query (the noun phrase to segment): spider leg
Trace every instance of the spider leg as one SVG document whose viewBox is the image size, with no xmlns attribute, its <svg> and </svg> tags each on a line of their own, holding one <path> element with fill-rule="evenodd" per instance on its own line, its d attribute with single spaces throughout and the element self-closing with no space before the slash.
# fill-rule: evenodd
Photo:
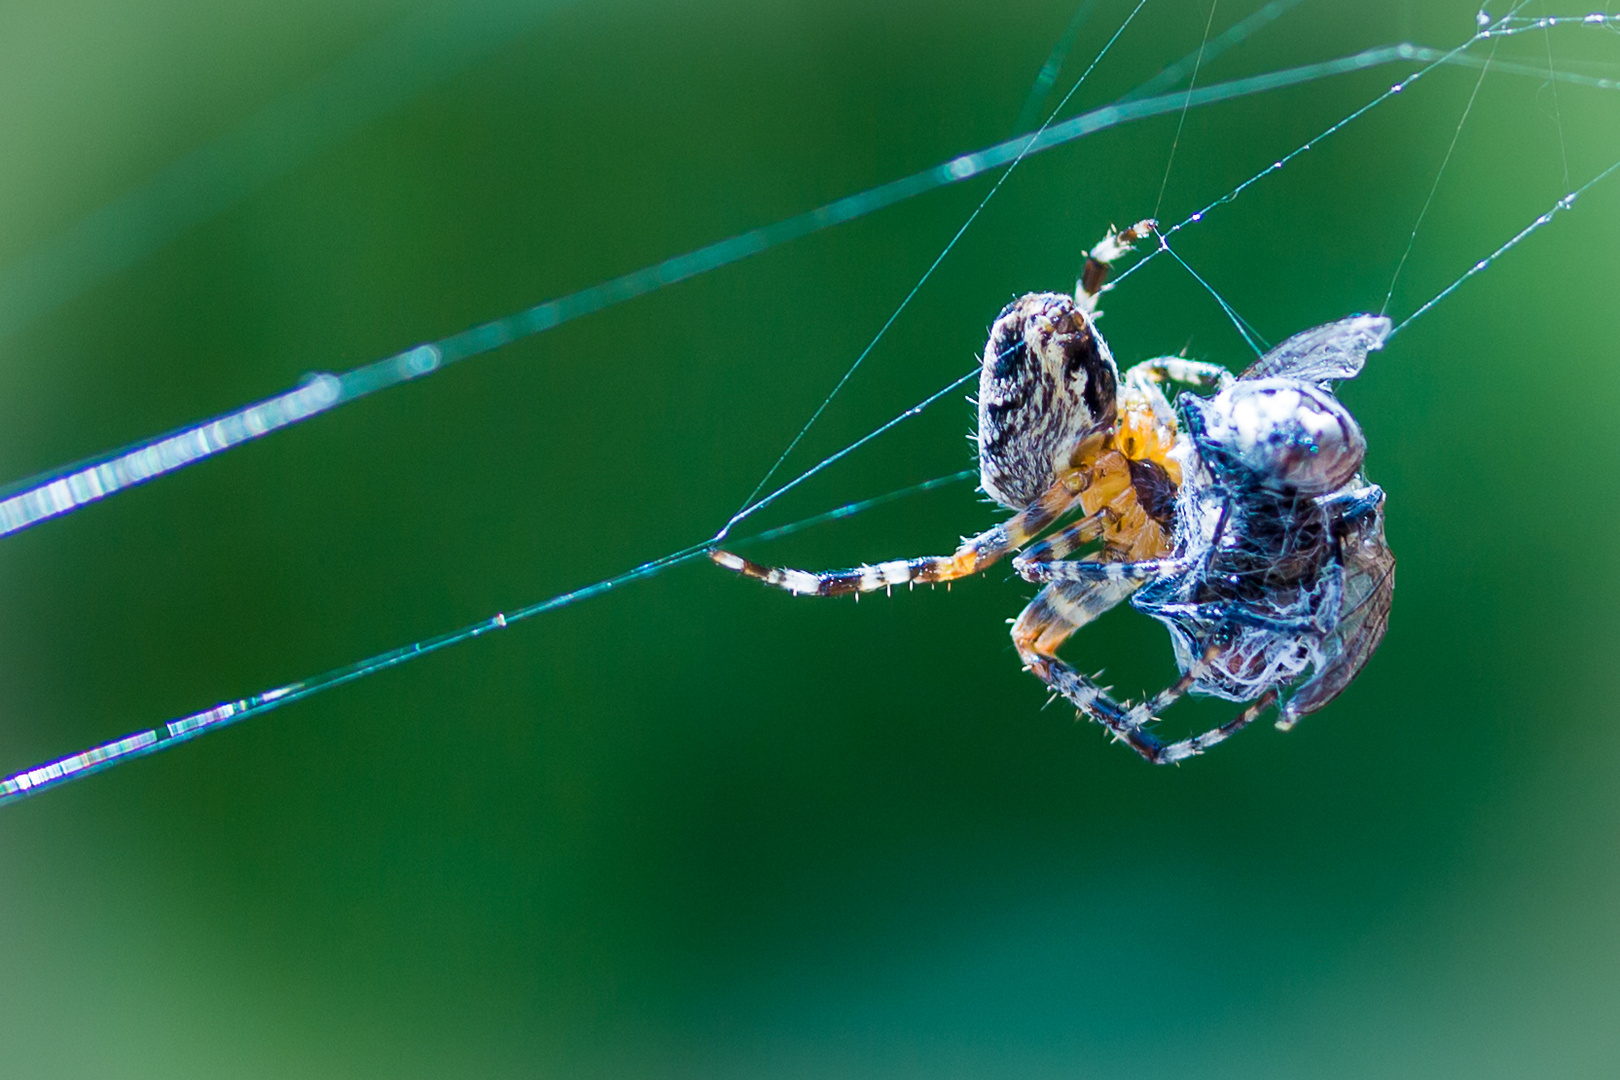
<svg viewBox="0 0 1620 1080">
<path fill-rule="evenodd" d="M 1085 485 L 1083 475 L 1076 472 L 1059 479 L 1041 498 L 1003 524 L 965 540 L 951 556 L 931 556 L 821 572 L 763 566 L 724 550 L 711 551 L 710 557 L 717 565 L 800 595 L 828 596 L 875 591 L 903 584 L 948 582 L 980 572 L 1028 542 L 1075 506 Z"/>
<path fill-rule="evenodd" d="M 1278 700 L 1278 692 L 1276 688 L 1268 690 L 1231 720 L 1220 726 L 1193 737 L 1162 746 L 1157 756 L 1149 759 L 1158 764 L 1173 763 L 1204 752 L 1223 741 L 1250 724 Z"/>
<path fill-rule="evenodd" d="M 1111 227 L 1105 238 L 1089 251 L 1076 290 L 1076 307 L 1089 314 L 1094 313 L 1112 264 L 1133 248 L 1134 243 L 1151 234 L 1157 226 L 1156 220 L 1145 219 L 1123 231 L 1118 231 Z"/>
<path fill-rule="evenodd" d="M 1213 645 L 1187 672 L 1149 701 L 1131 707 L 1119 701 L 1054 654 L 1063 641 L 1084 624 L 1126 597 L 1136 583 L 1104 581 L 1092 583 L 1066 582 L 1048 586 L 1031 602 L 1013 626 L 1012 637 L 1021 657 L 1032 672 L 1085 715 L 1103 726 L 1152 764 L 1169 764 L 1202 753 L 1250 724 L 1278 698 L 1274 687 L 1224 725 L 1190 738 L 1166 744 L 1145 728 L 1157 715 L 1190 690 L 1207 669 L 1220 648 Z"/>
<path fill-rule="evenodd" d="M 1123 380 L 1128 387 L 1136 388 L 1145 385 L 1157 385 L 1167 381 L 1200 388 L 1223 388 L 1235 382 L 1235 377 L 1224 367 L 1214 363 L 1199 361 L 1177 356 L 1167 356 L 1147 360 L 1134 365 L 1124 373 Z"/>
<path fill-rule="evenodd" d="M 1064 642 L 1077 631 L 1126 599 L 1138 587 L 1136 582 L 1083 582 L 1075 581 L 1054 584 L 1042 589 L 1013 622 L 1011 633 L 1015 646 L 1026 663 L 1034 659 L 1051 659 Z"/>
<path fill-rule="evenodd" d="M 1136 582 L 1112 581 L 1083 582 L 1071 581 L 1046 586 L 1015 620 L 1011 633 L 1015 647 L 1028 669 L 1082 712 L 1151 761 L 1162 746 L 1151 734 L 1143 730 L 1134 710 L 1112 698 L 1107 691 L 1055 655 L 1059 646 L 1075 631 L 1127 597 L 1136 588 Z"/>
<path fill-rule="evenodd" d="M 1119 522 L 1120 516 L 1111 506 L 1104 506 L 1095 513 L 1062 529 L 1046 539 L 1028 548 L 1014 559 L 1014 569 L 1028 580 L 1025 568 L 1031 564 L 1051 562 L 1063 559 L 1085 545 L 1101 538 Z"/>
<path fill-rule="evenodd" d="M 1165 383 L 1176 382 L 1200 388 L 1227 387 L 1236 380 L 1221 366 L 1177 356 L 1155 358 L 1139 363 L 1124 371 L 1119 384 L 1119 422 L 1115 437 L 1117 447 L 1132 460 L 1148 459 L 1164 469 L 1178 441 L 1179 425 L 1176 413 L 1164 391 Z M 1179 466 L 1173 466 L 1174 480 L 1179 483 Z"/>
<path fill-rule="evenodd" d="M 1128 582 L 1134 584 L 1153 577 L 1167 576 L 1183 572 L 1192 564 L 1187 559 L 1169 558 L 1127 562 L 1102 562 L 1093 560 L 1065 561 L 1035 561 L 1031 559 L 1021 559 L 1015 564 L 1021 576 L 1032 582 Z"/>
</svg>

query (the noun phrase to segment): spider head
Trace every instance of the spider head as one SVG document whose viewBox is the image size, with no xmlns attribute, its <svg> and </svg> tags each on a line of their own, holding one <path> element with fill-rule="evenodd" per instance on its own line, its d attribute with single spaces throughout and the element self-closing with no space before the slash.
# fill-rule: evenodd
<svg viewBox="0 0 1620 1080">
<path fill-rule="evenodd" d="M 1059 472 L 1073 465 L 1077 448 L 1089 436 L 1112 427 L 1116 419 L 1119 376 L 1110 352 L 1091 319 L 1070 296 L 1053 293 L 1026 294 L 1004 308 L 992 326 L 982 360 L 978 402 L 981 485 L 990 496 L 1008 508 L 1023 509 L 1049 490 Z"/>
<path fill-rule="evenodd" d="M 1312 496 L 1334 491 L 1351 481 L 1361 467 L 1367 445 L 1358 423 L 1330 392 L 1316 384 L 1292 379 L 1273 378 L 1239 381 L 1206 401 L 1184 394 L 1182 401 L 1189 428 L 1200 451 L 1214 470 L 1276 492 L 1294 492 Z"/>
</svg>

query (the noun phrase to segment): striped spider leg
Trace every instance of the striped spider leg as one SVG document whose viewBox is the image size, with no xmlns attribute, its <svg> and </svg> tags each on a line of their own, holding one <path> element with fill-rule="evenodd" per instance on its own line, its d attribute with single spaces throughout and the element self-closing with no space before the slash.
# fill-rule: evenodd
<svg viewBox="0 0 1620 1080">
<path fill-rule="evenodd" d="M 1144 219 L 1122 231 L 1110 227 L 1103 239 L 1089 251 L 1075 290 L 1076 305 L 1092 317 L 1097 314 L 1097 305 L 1113 263 L 1133 249 L 1135 243 L 1152 234 L 1158 227 L 1154 219 Z"/>
<path fill-rule="evenodd" d="M 1017 618 L 1012 629 L 1013 642 L 1028 669 L 1086 716 L 1097 722 L 1152 764 L 1170 764 L 1201 753 L 1253 722 L 1278 696 L 1274 687 L 1225 724 L 1198 735 L 1166 745 L 1145 727 L 1200 680 L 1219 651 L 1214 645 L 1178 679 L 1153 698 L 1134 706 L 1117 701 L 1103 688 L 1055 655 L 1057 650 L 1075 631 L 1128 597 L 1140 582 L 1126 578 L 1102 578 L 1095 580 L 1063 580 L 1047 585 Z"/>
<path fill-rule="evenodd" d="M 832 596 L 892 589 L 894 585 L 949 582 L 982 571 L 1025 544 L 1065 515 L 1078 503 L 1087 479 L 1079 470 L 1071 470 L 1034 503 L 1009 520 L 971 538 L 964 539 L 954 554 L 899 560 L 832 571 L 816 572 L 763 566 L 724 550 L 712 551 L 710 558 L 719 566 L 800 595 Z"/>
</svg>

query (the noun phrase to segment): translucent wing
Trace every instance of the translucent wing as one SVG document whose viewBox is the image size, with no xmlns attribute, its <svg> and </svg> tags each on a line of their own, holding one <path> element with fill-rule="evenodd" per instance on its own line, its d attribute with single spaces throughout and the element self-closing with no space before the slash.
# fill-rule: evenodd
<svg viewBox="0 0 1620 1080">
<path fill-rule="evenodd" d="M 1316 670 L 1282 708 L 1280 724 L 1286 728 L 1302 717 L 1325 706 L 1354 680 L 1379 645 L 1387 624 L 1395 581 L 1395 559 L 1384 538 L 1382 507 L 1380 503 L 1344 541 L 1343 554 L 1344 574 L 1341 613 L 1338 627 L 1324 644 Z"/>
<path fill-rule="evenodd" d="M 1392 327 L 1391 320 L 1383 316 L 1357 315 L 1296 334 L 1270 351 L 1241 375 L 1240 379 L 1289 378 L 1318 383 L 1353 377 L 1359 373 L 1369 352 L 1381 348 Z"/>
</svg>

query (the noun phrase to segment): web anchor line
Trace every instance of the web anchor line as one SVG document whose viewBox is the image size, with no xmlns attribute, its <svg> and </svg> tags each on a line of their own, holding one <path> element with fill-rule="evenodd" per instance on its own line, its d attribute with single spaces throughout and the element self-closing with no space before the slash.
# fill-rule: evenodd
<svg viewBox="0 0 1620 1080">
<path fill-rule="evenodd" d="M 1455 292 L 1466 282 L 1493 264 L 1506 253 L 1532 234 L 1550 223 L 1558 213 L 1570 209 L 1580 197 L 1603 180 L 1620 171 L 1619 159 L 1585 183 L 1562 197 L 1550 208 L 1484 258 L 1477 262 L 1459 277 L 1395 326 L 1387 337 L 1393 337 Z"/>
</svg>

